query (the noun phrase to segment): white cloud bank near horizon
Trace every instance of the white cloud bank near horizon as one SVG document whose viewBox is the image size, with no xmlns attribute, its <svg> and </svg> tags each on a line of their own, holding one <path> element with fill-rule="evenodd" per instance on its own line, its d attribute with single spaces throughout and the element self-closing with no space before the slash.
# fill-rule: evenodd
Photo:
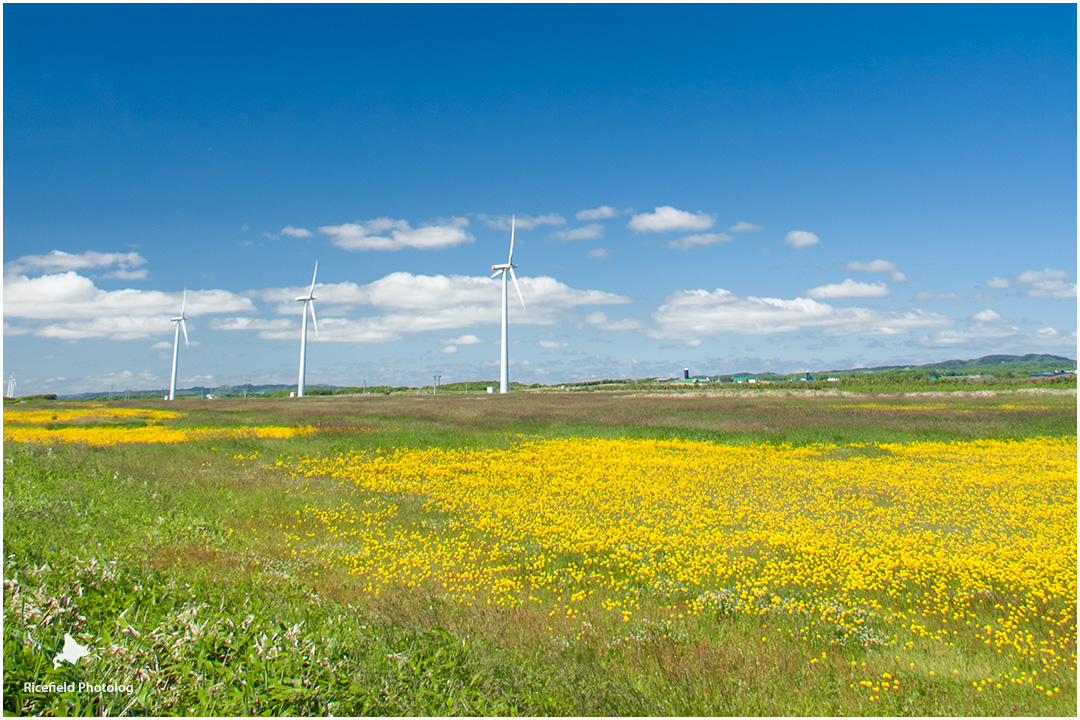
<svg viewBox="0 0 1080 720">
<path fill-rule="evenodd" d="M 952 325 L 955 321 L 950 317 L 917 309 L 885 312 L 864 308 L 840 308 L 809 298 L 800 297 L 790 300 L 773 298 L 739 297 L 723 288 L 711 292 L 704 290 L 680 291 L 670 294 L 652 315 L 654 326 L 646 329 L 645 334 L 656 339 L 690 341 L 722 333 L 745 335 L 761 335 L 814 330 L 833 335 L 896 335 L 917 329 Z"/>
</svg>

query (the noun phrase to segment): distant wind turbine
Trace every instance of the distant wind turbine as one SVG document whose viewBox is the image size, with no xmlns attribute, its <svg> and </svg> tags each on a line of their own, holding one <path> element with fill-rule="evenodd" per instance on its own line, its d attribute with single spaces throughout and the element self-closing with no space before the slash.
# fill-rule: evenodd
<svg viewBox="0 0 1080 720">
<path fill-rule="evenodd" d="M 316 338 L 318 335 L 317 322 L 313 302 L 316 298 L 313 294 L 318 264 L 316 260 L 311 286 L 307 295 L 295 298 L 296 302 L 304 302 L 304 307 L 302 315 L 302 324 L 299 371 L 297 397 L 304 397 L 305 392 L 307 329 L 307 316 L 310 309 L 311 318 L 315 328 Z"/>
<path fill-rule="evenodd" d="M 170 318 L 171 322 L 175 323 L 174 338 L 170 387 L 168 398 L 171 401 L 175 400 L 176 385 L 177 379 L 178 346 L 180 331 L 183 330 L 185 340 L 185 347 L 188 347 L 188 337 L 186 329 L 186 317 L 185 313 L 186 307 L 186 288 L 185 286 L 183 296 L 181 312 L 179 316 Z"/>
<path fill-rule="evenodd" d="M 6 393 L 6 397 L 13 398 L 15 397 L 16 380 L 14 374 L 11 374 L 8 381 L 7 386 Z"/>
<path fill-rule="evenodd" d="M 513 255 L 515 215 L 512 215 L 511 235 L 509 257 L 506 264 L 492 265 L 493 273 L 491 277 L 495 279 L 501 272 L 502 278 L 502 307 L 501 342 L 500 394 L 507 394 L 509 390 L 508 369 L 508 293 L 507 276 L 508 272 L 513 281 L 524 311 L 525 305 L 513 268 L 518 267 L 512 263 Z"/>
</svg>

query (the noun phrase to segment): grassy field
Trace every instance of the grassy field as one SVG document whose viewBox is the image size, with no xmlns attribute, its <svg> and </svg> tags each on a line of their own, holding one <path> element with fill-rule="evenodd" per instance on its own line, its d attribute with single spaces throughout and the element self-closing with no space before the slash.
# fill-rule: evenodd
<svg viewBox="0 0 1080 720">
<path fill-rule="evenodd" d="M 158 403 L 48 403 L 4 408 L 4 709 L 16 714 L 805 715 L 1076 715 L 1076 393 L 1008 392 L 996 394 L 921 394 L 672 396 L 521 394 L 506 396 L 377 396 Z M 53 663 L 67 633 L 90 651 L 78 664 Z"/>
</svg>

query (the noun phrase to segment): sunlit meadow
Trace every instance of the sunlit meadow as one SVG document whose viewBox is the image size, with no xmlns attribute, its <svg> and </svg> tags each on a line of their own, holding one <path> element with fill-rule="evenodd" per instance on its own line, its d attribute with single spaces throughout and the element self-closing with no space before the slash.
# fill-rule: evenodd
<svg viewBox="0 0 1080 720">
<path fill-rule="evenodd" d="M 1076 434 L 1042 434 L 1036 416 L 1075 412 L 1075 396 L 1052 400 L 1018 397 L 973 401 L 834 400 L 820 407 L 824 416 L 884 430 L 849 432 L 850 442 L 776 442 L 687 431 L 641 433 L 651 422 L 612 414 L 609 431 L 567 432 L 564 423 L 461 438 L 406 424 L 429 442 L 401 442 L 400 417 L 358 402 L 349 412 L 256 424 L 249 404 L 223 427 L 220 416 L 160 409 L 93 407 L 5 411 L 5 463 L 12 443 L 27 448 L 18 463 L 42 463 L 70 448 L 97 463 L 109 449 L 145 447 L 118 472 L 136 478 L 154 462 L 175 463 L 214 486 L 213 519 L 159 540 L 170 552 L 144 555 L 154 571 L 192 579 L 202 567 L 226 566 L 217 582 L 286 581 L 316 606 L 366 618 L 363 629 L 381 623 L 446 635 L 469 652 L 459 660 L 487 679 L 474 696 L 407 686 L 401 705 L 333 705 L 335 711 L 489 714 L 1072 714 L 1076 705 Z M 24 646 L 43 630 L 42 616 L 24 611 L 43 559 L 5 529 L 5 619 Z M 983 438 L 941 433 L 929 440 L 915 415 L 943 414 L 989 428 Z M 260 705 L 255 681 L 230 712 L 331 712 L 331 705 Z M 173 704 L 136 706 L 175 713 L 186 696 L 142 665 L 127 674 L 159 689 Z M 130 646 L 139 636 L 117 631 L 101 663 L 150 663 Z M 478 400 L 461 398 L 454 409 L 415 406 L 414 417 L 460 423 Z M 20 514 L 43 483 L 5 484 L 5 512 Z M 220 659 L 241 683 L 253 660 L 236 649 Z M 73 709 L 27 698 L 23 710 Z M 325 673 L 361 672 L 346 662 Z M 96 630 L 82 622 L 83 638 L 93 643 Z M 177 492 L 171 483 L 156 482 L 157 492 Z M 1019 429 L 997 430 L 1006 416 Z M 604 689 L 577 687 L 600 679 Z M 437 701 L 415 704 L 432 691 Z"/>
</svg>

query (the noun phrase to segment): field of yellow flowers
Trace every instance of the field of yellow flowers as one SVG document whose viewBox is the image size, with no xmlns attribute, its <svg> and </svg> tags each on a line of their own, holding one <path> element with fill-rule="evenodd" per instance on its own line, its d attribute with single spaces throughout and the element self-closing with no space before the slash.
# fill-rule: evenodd
<svg viewBox="0 0 1080 720">
<path fill-rule="evenodd" d="M 389 586 L 432 588 L 460 602 L 534 607 L 550 618 L 549 631 L 565 634 L 640 620 L 669 622 L 690 615 L 741 615 L 760 620 L 763 629 L 824 647 L 890 648 L 933 672 L 954 675 L 963 671 L 943 660 L 958 643 L 980 642 L 1024 671 L 1001 670 L 972 681 L 975 691 L 1044 678 L 1037 690 L 1053 694 L 1075 670 L 1076 545 L 1075 440 L 1038 438 L 1030 440 L 828 446 L 726 446 L 702 442 L 574 439 L 523 442 L 505 451 L 412 449 L 278 460 L 302 482 L 290 491 L 334 497 L 334 502 L 314 502 L 282 526 L 283 546 L 296 556 L 347 568 L 374 594 Z M 391 498 L 417 496 L 440 522 L 412 523 Z M 338 488 L 308 485 L 307 479 L 331 478 Z"/>
<path fill-rule="evenodd" d="M 224 556 L 278 574 L 354 606 L 426 615 L 422 622 L 495 645 L 485 662 L 571 664 L 558 683 L 589 682 L 591 663 L 627 696 L 575 706 L 525 707 L 526 712 L 665 714 L 1069 714 L 1076 709 L 1076 435 L 832 443 L 722 442 L 680 438 L 551 436 L 520 433 L 496 442 L 445 446 L 381 442 L 378 421 L 342 433 L 338 422 L 170 427 L 184 416 L 166 410 L 95 407 L 75 410 L 5 412 L 4 443 L 108 448 L 116 444 L 168 444 L 176 450 L 146 450 L 175 460 L 183 444 L 199 448 L 199 468 L 217 483 L 262 483 L 258 506 L 222 507 L 217 540 L 199 536 L 208 557 Z M 1039 405 L 976 407 L 843 401 L 831 407 L 861 419 L 883 412 L 1036 413 Z M 673 689 L 690 699 L 683 705 L 663 704 Z"/>
</svg>

